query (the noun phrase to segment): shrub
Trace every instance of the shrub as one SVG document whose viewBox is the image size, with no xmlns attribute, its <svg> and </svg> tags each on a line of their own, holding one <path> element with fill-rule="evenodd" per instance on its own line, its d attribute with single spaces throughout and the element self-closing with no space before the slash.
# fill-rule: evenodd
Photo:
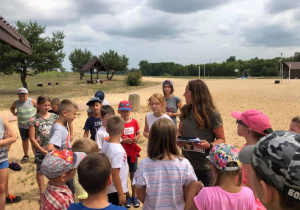
<svg viewBox="0 0 300 210">
<path fill-rule="evenodd" d="M 141 79 L 142 77 L 141 70 L 136 70 L 138 71 L 132 71 L 127 73 L 127 75 L 125 79 L 125 84 L 129 86 L 137 86 L 141 84 Z"/>
</svg>

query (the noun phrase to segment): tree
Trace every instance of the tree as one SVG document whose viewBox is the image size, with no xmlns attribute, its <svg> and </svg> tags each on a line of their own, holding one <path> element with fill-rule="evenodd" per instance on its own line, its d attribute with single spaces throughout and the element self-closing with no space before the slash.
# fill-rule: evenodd
<svg viewBox="0 0 300 210">
<path fill-rule="evenodd" d="M 72 67 L 71 70 L 74 72 L 79 72 L 86 63 L 93 58 L 93 57 L 92 53 L 88 50 L 87 49 L 83 50 L 75 48 L 76 49 L 69 54 L 69 59 L 71 63 Z"/>
<path fill-rule="evenodd" d="M 16 23 L 18 32 L 24 36 L 32 45 L 32 55 L 27 55 L 22 53 L 9 47 L 3 45 L 5 44 L 0 44 L 0 54 L 1 58 L 0 63 L 0 73 L 9 75 L 15 73 L 20 74 L 21 81 L 24 87 L 28 89 L 26 80 L 27 76 L 34 76 L 39 73 L 47 71 L 53 71 L 58 70 L 64 71 L 62 64 L 65 54 L 62 50 L 63 50 L 64 44 L 63 45 L 64 33 L 61 31 L 56 31 L 52 32 L 52 37 L 49 36 L 43 37 L 44 32 L 46 27 L 40 26 L 35 22 L 31 22 L 31 21 L 27 24 L 23 22 L 17 21 Z"/>
<path fill-rule="evenodd" d="M 300 53 L 299 52 L 295 52 L 294 55 L 293 59 L 295 62 L 299 62 L 300 60 Z"/>
<path fill-rule="evenodd" d="M 107 67 L 108 67 L 109 71 L 107 73 L 107 79 L 110 80 L 111 80 L 114 74 L 118 71 L 126 71 L 129 64 L 129 60 L 125 55 L 119 56 L 118 53 L 112 50 L 109 50 L 109 52 L 105 52 L 103 53 L 99 56 L 99 60 Z M 110 72 L 112 74 L 109 76 Z"/>
<path fill-rule="evenodd" d="M 227 60 L 226 58 L 226 62 L 235 62 L 236 61 L 236 57 L 234 56 L 230 56 Z"/>
</svg>

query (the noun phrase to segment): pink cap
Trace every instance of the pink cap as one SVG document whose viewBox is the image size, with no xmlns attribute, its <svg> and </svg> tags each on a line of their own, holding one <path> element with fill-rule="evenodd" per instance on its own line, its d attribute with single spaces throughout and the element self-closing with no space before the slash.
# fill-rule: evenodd
<svg viewBox="0 0 300 210">
<path fill-rule="evenodd" d="M 237 111 L 233 111 L 231 114 L 233 117 L 244 122 L 250 129 L 254 131 L 263 135 L 265 135 L 267 134 L 263 132 L 267 129 L 269 129 L 271 128 L 271 124 L 269 119 L 268 116 L 260 111 L 254 109 L 250 109 L 242 113 Z"/>
</svg>

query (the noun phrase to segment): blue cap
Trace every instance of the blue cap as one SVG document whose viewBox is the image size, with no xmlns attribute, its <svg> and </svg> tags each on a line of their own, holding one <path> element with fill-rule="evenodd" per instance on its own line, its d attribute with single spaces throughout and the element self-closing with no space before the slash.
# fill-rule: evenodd
<svg viewBox="0 0 300 210">
<path fill-rule="evenodd" d="M 98 97 L 102 102 L 104 100 L 105 96 L 104 92 L 100 90 L 101 91 L 97 91 L 95 94 L 95 97 Z"/>
</svg>

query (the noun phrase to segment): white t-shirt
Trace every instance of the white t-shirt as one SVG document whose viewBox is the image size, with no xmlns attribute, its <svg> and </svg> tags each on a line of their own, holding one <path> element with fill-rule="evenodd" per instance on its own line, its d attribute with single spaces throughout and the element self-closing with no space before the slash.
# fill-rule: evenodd
<svg viewBox="0 0 300 210">
<path fill-rule="evenodd" d="M 98 145 L 99 149 L 102 149 L 103 145 L 103 143 L 109 139 L 109 134 L 106 132 L 106 128 L 102 125 L 98 131 L 97 132 L 95 136 L 95 140 Z"/>
<path fill-rule="evenodd" d="M 109 159 L 113 168 L 120 168 L 120 174 L 119 172 L 121 182 L 122 184 L 123 191 L 124 193 L 128 192 L 127 181 L 128 174 L 129 172 L 127 160 L 127 155 L 122 145 L 118 143 L 112 143 L 106 142 L 103 146 L 101 150 L 101 152 L 105 154 Z M 117 192 L 117 191 L 113 183 L 113 181 L 108 190 L 108 194 L 112 193 Z"/>
<path fill-rule="evenodd" d="M 156 121 L 161 118 L 166 118 L 172 120 L 173 123 L 173 120 L 166 114 L 165 114 L 160 117 L 155 117 L 153 113 L 148 113 L 146 117 L 148 126 L 148 130 L 150 133 L 150 130 L 155 121 Z"/>
</svg>

